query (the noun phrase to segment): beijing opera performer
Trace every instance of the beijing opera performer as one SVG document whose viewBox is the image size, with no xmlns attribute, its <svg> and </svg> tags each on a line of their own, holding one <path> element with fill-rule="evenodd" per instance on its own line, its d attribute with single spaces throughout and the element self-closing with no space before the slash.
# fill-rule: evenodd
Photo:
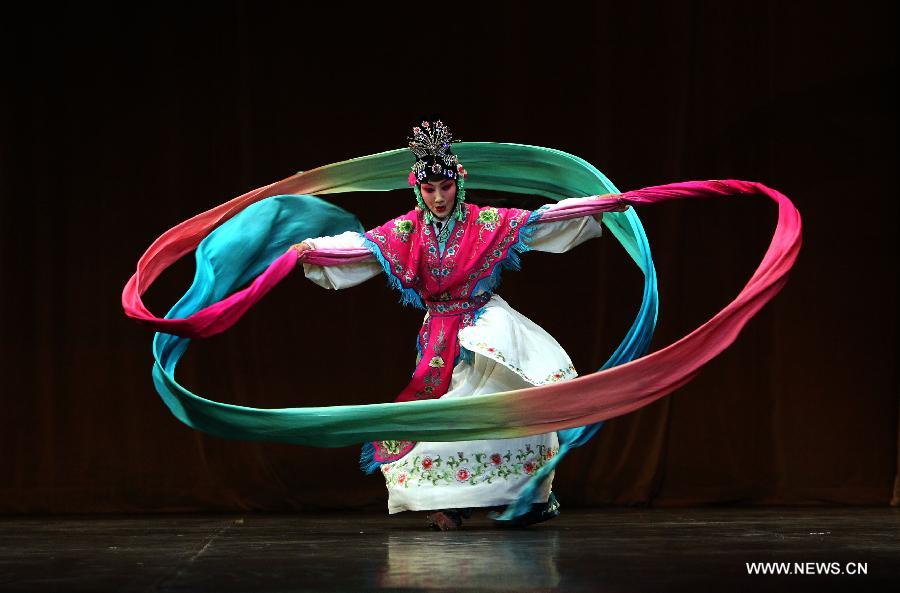
<svg viewBox="0 0 900 593">
<path fill-rule="evenodd" d="M 416 208 L 365 233 L 350 231 L 332 236 L 310 238 L 292 246 L 299 254 L 310 249 L 367 248 L 374 256 L 369 260 L 331 267 L 303 263 L 305 277 L 327 290 L 353 287 L 384 272 L 392 286 L 402 292 L 401 301 L 427 310 L 416 342 L 418 354 L 412 380 L 397 397 L 398 402 L 437 398 L 458 398 L 509 391 L 571 379 L 577 376 L 570 357 L 550 334 L 511 307 L 496 291 L 501 269 L 519 268 L 519 254 L 531 250 L 563 254 L 591 238 L 602 236 L 602 213 L 534 225 L 543 214 L 578 201 L 595 200 L 596 196 L 566 199 L 533 211 L 513 208 L 480 207 L 466 201 L 465 185 L 466 170 L 451 149 L 452 137 L 448 126 L 439 121 L 423 121 L 413 129 L 409 147 L 416 157 L 407 179 L 416 196 Z M 426 521 L 434 529 L 455 529 L 478 508 L 497 510 L 515 500 L 533 474 L 559 451 L 559 440 L 556 431 L 522 438 L 447 442 L 377 441 L 364 445 L 360 463 L 367 474 L 380 470 L 387 484 L 389 513 L 426 510 Z M 559 515 L 559 504 L 551 489 L 554 473 L 550 472 L 538 489 L 530 511 L 516 520 L 515 525 L 535 524 Z M 628 208 L 623 202 L 617 211 Z"/>
</svg>

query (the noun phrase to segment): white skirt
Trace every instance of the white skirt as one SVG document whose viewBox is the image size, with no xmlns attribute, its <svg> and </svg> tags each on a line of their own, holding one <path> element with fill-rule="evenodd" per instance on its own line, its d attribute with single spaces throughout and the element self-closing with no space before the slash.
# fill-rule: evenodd
<svg viewBox="0 0 900 593">
<path fill-rule="evenodd" d="M 501 506 L 512 502 L 539 468 L 557 453 L 559 446 L 557 432 L 520 438 L 446 442 L 418 442 L 402 459 L 380 466 L 388 491 L 388 510 L 390 514 L 408 510 L 432 510 L 456 508 Z M 454 398 L 513 390 L 573 378 L 577 375 L 569 357 L 556 340 L 540 327 L 513 309 L 499 295 L 494 295 L 476 324 L 460 330 L 459 343 L 473 352 L 472 363 L 461 360 L 454 368 L 448 392 L 441 398 Z M 555 471 L 544 479 L 533 502 L 547 502 Z"/>
</svg>

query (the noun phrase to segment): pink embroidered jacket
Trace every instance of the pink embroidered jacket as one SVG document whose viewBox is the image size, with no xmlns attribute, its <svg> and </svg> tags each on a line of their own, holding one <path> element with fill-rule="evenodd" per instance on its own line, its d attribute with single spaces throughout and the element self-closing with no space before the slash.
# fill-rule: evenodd
<svg viewBox="0 0 900 593">
<path fill-rule="evenodd" d="M 365 233 L 365 245 L 378 260 L 392 285 L 402 292 L 402 301 L 427 310 L 428 314 L 418 336 L 419 359 L 411 380 L 395 400 L 399 402 L 438 398 L 447 393 L 453 369 L 461 353 L 458 338 L 459 329 L 474 324 L 477 311 L 488 302 L 504 268 L 519 269 L 519 254 L 528 249 L 529 223 L 539 218 L 539 212 L 510 208 L 480 207 L 466 202 L 462 219 L 456 222 L 442 252 L 432 225 L 424 223 L 424 212 L 413 210 Z M 373 460 L 379 463 L 393 461 L 403 456 L 415 443 L 407 441 L 374 442 Z"/>
</svg>

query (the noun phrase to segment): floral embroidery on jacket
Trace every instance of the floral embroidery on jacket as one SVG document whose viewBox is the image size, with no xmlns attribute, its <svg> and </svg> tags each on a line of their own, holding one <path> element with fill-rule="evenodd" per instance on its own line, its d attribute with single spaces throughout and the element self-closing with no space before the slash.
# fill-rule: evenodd
<svg viewBox="0 0 900 593">
<path fill-rule="evenodd" d="M 472 485 L 483 483 L 492 483 L 496 480 L 518 479 L 524 476 L 532 475 L 557 454 L 558 450 L 539 443 L 536 449 L 529 443 L 515 453 L 508 449 L 506 453 L 483 451 L 468 453 L 460 451 L 444 460 L 440 456 L 418 455 L 413 459 L 405 458 L 393 463 L 382 465 L 381 469 L 388 486 L 396 485 L 408 488 L 412 485 L 434 486 L 451 484 Z"/>
<path fill-rule="evenodd" d="M 497 221 L 498 222 L 500 218 L 497 208 L 492 207 L 486 207 L 481 210 L 476 221 L 479 224 L 484 225 L 487 230 L 491 231 L 495 230 Z"/>
<path fill-rule="evenodd" d="M 394 227 L 393 231 L 395 236 L 402 241 L 405 242 L 409 241 L 410 233 L 413 229 L 414 225 L 412 221 L 407 219 L 398 219 L 394 221 Z"/>
</svg>

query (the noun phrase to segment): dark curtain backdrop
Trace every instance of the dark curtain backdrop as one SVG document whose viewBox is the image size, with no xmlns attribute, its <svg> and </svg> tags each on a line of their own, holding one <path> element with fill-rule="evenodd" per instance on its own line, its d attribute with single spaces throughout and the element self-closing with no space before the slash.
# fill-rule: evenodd
<svg viewBox="0 0 900 593">
<path fill-rule="evenodd" d="M 688 386 L 639 412 L 611 420 L 592 443 L 572 454 L 558 471 L 554 488 L 564 505 L 749 503 L 756 504 L 848 503 L 885 505 L 898 502 L 897 268 L 891 246 L 897 238 L 896 16 L 892 3 L 711 2 L 554 4 L 497 3 L 404 6 L 226 2 L 203 7 L 123 3 L 102 8 L 73 2 L 2 19 L 0 314 L 1 326 L 0 513 L 387 508 L 383 479 L 358 471 L 358 447 L 326 449 L 222 440 L 188 429 L 171 415 L 151 386 L 151 333 L 123 316 L 120 293 L 145 248 L 169 227 L 244 192 L 314 166 L 403 146 L 408 130 L 422 113 L 438 112 L 462 140 L 510 141 L 558 148 L 588 159 L 624 190 L 681 180 L 734 178 L 760 181 L 786 193 L 801 210 L 805 226 L 803 249 L 787 288 L 748 325 L 735 344 Z M 420 313 L 400 306 L 382 277 L 339 293 L 315 287 L 298 270 L 226 334 L 194 343 L 178 371 L 185 387 L 216 400 L 261 408 L 387 402 L 406 384 L 413 365 Z M 775 205 L 759 199 L 734 199 L 641 208 L 660 276 L 661 311 L 653 350 L 670 344 L 709 318 L 737 294 L 762 258 L 775 224 Z M 500 294 L 557 338 L 582 374 L 598 369 L 622 338 L 637 311 L 643 280 L 611 235 L 561 255 L 528 253 L 521 272 L 507 274 Z M 408 191 L 328 197 L 358 215 L 367 229 L 411 208 L 414 196 Z M 146 297 L 152 311 L 163 315 L 191 283 L 192 256 L 165 273 Z M 470 192 L 470 198 L 537 207 L 542 199 Z"/>
</svg>

